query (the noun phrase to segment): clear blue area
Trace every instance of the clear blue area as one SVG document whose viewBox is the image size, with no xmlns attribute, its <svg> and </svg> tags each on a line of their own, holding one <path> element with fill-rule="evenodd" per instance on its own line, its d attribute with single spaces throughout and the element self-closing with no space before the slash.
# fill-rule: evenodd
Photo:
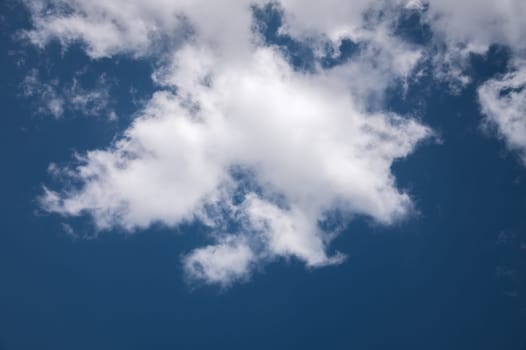
<svg viewBox="0 0 526 350">
<path fill-rule="evenodd" d="M 0 350 L 235 349 L 467 350 L 526 349 L 526 250 L 520 247 L 526 240 L 526 170 L 498 139 L 482 132 L 475 92 L 479 83 L 507 69 L 507 51 L 496 46 L 485 56 L 472 56 L 471 73 L 475 81 L 457 96 L 448 93 L 448 88 L 427 78 L 412 86 L 404 99 L 395 87 L 389 95 L 389 108 L 400 113 L 416 113 L 440 134 L 443 142 L 422 145 L 412 156 L 395 164 L 394 169 L 400 187 L 411 192 L 420 213 L 393 228 L 379 227 L 364 219 L 355 220 L 332 246 L 350 256 L 347 262 L 339 266 L 308 271 L 298 261 L 274 263 L 252 277 L 251 281 L 223 291 L 211 286 L 192 290 L 184 281 L 179 257 L 205 239 L 197 225 L 171 229 L 156 228 L 132 235 L 112 231 L 92 240 L 75 240 L 63 233 L 62 218 L 40 212 L 35 201 L 43 184 L 52 182 L 46 170 L 51 162 L 66 164 L 74 153 L 107 146 L 129 123 L 137 107 L 130 103 L 130 87 L 146 98 L 154 89 L 150 80 L 151 62 L 126 59 L 89 61 L 78 46 L 64 52 L 56 43 L 41 51 L 12 39 L 17 29 L 28 27 L 27 15 L 16 2 L 6 1 L 0 3 L 0 166 Z M 20 84 L 30 68 L 68 81 L 77 70 L 89 65 L 87 79 L 105 73 L 119 81 L 112 89 L 119 120 L 113 123 L 104 118 L 65 115 L 59 120 L 36 114 L 34 102 L 21 96 Z M 258 18 L 267 22 L 265 37 L 289 52 L 292 63 L 300 69 L 309 69 L 309 50 L 272 29 L 279 25 L 279 12 L 264 8 Z M 398 32 L 423 45 L 431 34 L 410 13 L 400 21 Z M 336 60 L 347 60 L 360 46 L 348 41 Z M 89 233 L 91 228 L 86 218 L 68 222 L 81 232 Z M 15 63 L 21 54 L 27 61 L 19 66 Z M 327 67 L 339 63 L 327 60 Z"/>
</svg>

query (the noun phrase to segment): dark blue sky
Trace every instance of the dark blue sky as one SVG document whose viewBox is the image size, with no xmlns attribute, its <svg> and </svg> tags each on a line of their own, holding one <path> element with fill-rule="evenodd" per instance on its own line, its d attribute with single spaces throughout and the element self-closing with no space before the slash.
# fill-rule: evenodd
<svg viewBox="0 0 526 350">
<path fill-rule="evenodd" d="M 417 105 L 424 122 L 440 133 L 441 142 L 427 142 L 408 158 L 393 164 L 398 186 L 410 191 L 419 212 L 394 226 L 383 227 L 358 217 L 335 241 L 332 247 L 349 255 L 345 264 L 312 270 L 295 260 L 269 264 L 249 280 L 226 290 L 215 287 L 194 288 L 184 281 L 180 256 L 204 239 L 197 224 L 172 229 L 157 227 L 131 234 L 112 230 L 94 239 L 73 239 L 63 231 L 64 218 L 42 212 L 36 200 L 44 183 L 49 183 L 48 164 L 69 162 L 72 153 L 103 147 L 128 125 L 137 106 L 131 103 L 130 87 L 145 98 L 154 91 L 149 76 L 153 64 L 145 60 L 134 61 L 127 59 L 90 61 L 79 47 L 71 47 L 64 53 L 56 43 L 41 51 L 13 38 L 17 30 L 30 26 L 24 8 L 11 1 L 1 3 L 0 42 L 1 169 L 0 174 L 0 350 L 51 349 L 55 350 L 182 349 L 399 349 L 462 349 L 525 349 L 526 341 L 526 171 L 514 153 L 508 152 L 502 142 L 480 127 L 481 116 L 476 100 L 476 88 L 487 79 L 507 69 L 507 51 L 496 46 L 485 56 L 472 56 L 470 70 L 474 81 L 457 95 L 428 77 L 411 86 L 404 100 L 394 88 L 390 95 L 389 109 L 401 113 L 414 112 Z M 84 82 L 89 87 L 91 77 L 105 73 L 118 81 L 111 87 L 114 109 L 120 117 L 116 122 L 103 117 L 75 116 L 68 111 L 60 120 L 36 112 L 36 101 L 23 96 L 20 84 L 33 67 L 43 76 L 69 81 L 82 67 L 89 67 Z M 266 37 L 292 51 L 293 63 L 302 69 L 308 68 L 308 53 L 290 39 L 268 32 Z M 92 228 L 87 218 L 67 220 L 79 232 L 89 234 Z M 421 28 L 406 29 L 405 34 L 423 41 Z M 350 53 L 355 47 L 348 42 Z"/>
</svg>

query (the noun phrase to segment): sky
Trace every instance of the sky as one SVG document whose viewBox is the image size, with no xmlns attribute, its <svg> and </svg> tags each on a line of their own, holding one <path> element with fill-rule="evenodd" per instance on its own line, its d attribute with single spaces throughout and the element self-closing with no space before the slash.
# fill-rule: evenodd
<svg viewBox="0 0 526 350">
<path fill-rule="evenodd" d="M 293 349 L 526 349 L 526 20 L 526 3 L 520 0 L 497 1 L 341 0 L 315 1 L 93 0 L 4 0 L 0 2 L 0 133 L 2 168 L 0 172 L 0 350 L 31 349 Z"/>
</svg>

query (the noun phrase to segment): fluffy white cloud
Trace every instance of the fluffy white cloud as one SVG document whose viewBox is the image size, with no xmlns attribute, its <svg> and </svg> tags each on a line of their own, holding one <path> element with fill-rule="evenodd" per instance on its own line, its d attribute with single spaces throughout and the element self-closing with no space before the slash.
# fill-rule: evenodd
<svg viewBox="0 0 526 350">
<path fill-rule="evenodd" d="M 486 120 L 489 125 L 495 126 L 499 134 L 505 141 L 509 149 L 517 151 L 526 165 L 526 64 L 522 63 L 518 63 L 514 71 L 497 78 L 489 80 L 478 89 L 478 96 L 482 111 L 486 116 Z"/>
<path fill-rule="evenodd" d="M 34 29 L 26 33 L 33 43 L 42 46 L 55 39 L 66 45 L 77 42 L 84 44 L 87 52 L 92 58 L 110 57 L 116 54 L 127 53 L 137 56 L 150 55 L 175 46 L 192 36 L 194 32 L 199 32 L 199 40 L 229 48 L 223 52 L 237 52 L 249 42 L 251 16 L 250 7 L 254 1 L 233 0 L 227 3 L 202 0 L 180 0 L 176 1 L 166 0 L 116 0 L 112 1 L 98 0 L 87 1 L 77 0 L 31 0 L 26 3 L 32 14 Z"/>
<path fill-rule="evenodd" d="M 468 0 L 464 1 L 444 0 L 416 0 L 407 2 L 408 7 L 418 11 L 422 14 L 421 22 L 429 26 L 433 33 L 433 43 L 435 48 L 429 52 L 431 61 L 434 66 L 434 75 L 436 79 L 448 82 L 453 92 L 459 92 L 472 81 L 468 73 L 469 59 L 471 54 L 486 54 L 491 45 L 496 44 L 506 46 L 511 49 L 512 56 L 523 57 L 526 46 L 526 23 L 524 19 L 526 15 L 526 3 L 521 0 L 508 0 L 504 1 L 486 0 Z"/>
<path fill-rule="evenodd" d="M 71 0 L 33 0 L 26 2 L 32 13 L 35 29 L 28 32 L 28 36 L 36 44 L 43 46 L 50 40 L 57 39 L 66 44 L 77 41 L 84 42 L 91 57 L 104 57 L 124 52 L 140 55 L 147 54 L 167 40 L 183 41 L 197 31 L 200 39 L 230 48 L 246 46 L 250 35 L 251 7 L 272 3 L 282 8 L 286 21 L 282 31 L 311 40 L 324 36 L 334 40 L 344 37 L 350 37 L 359 40 L 381 30 L 382 25 L 396 20 L 400 10 L 404 8 L 424 13 L 422 20 L 433 27 L 434 33 L 451 45 L 464 44 L 474 51 L 484 51 L 487 46 L 493 43 L 508 45 L 514 48 L 525 48 L 526 23 L 522 20 L 526 14 L 526 4 L 521 0 L 468 0 L 460 2 L 451 0 L 437 0 L 433 1 L 417 0 L 376 1 L 368 0 L 330 0 L 322 2 L 291 0 L 268 1 L 264 0 L 217 2 L 212 3 L 202 0 L 180 0 L 176 1 L 162 0 L 116 0 L 112 1 L 96 0 L 89 1 Z M 367 28 L 373 19 L 373 28 Z"/>
<path fill-rule="evenodd" d="M 184 260 L 184 266 L 190 278 L 199 282 L 204 281 L 211 283 L 218 284 L 227 287 L 232 283 L 241 280 L 247 280 L 250 276 L 251 266 L 254 262 L 255 257 L 253 252 L 242 237 L 236 236 L 226 236 L 219 243 L 196 249 L 186 256 Z"/>
<path fill-rule="evenodd" d="M 309 266 L 320 266 L 340 263 L 345 257 L 339 253 L 332 257 L 327 257 L 325 245 L 331 237 L 330 236 L 324 237 L 322 232 L 318 228 L 315 221 L 308 217 L 302 210 L 297 207 L 292 207 L 287 209 L 283 209 L 274 204 L 259 198 L 253 194 L 249 194 L 245 201 L 245 209 L 249 224 L 250 231 L 262 234 L 262 238 L 268 246 L 268 250 L 267 254 L 287 257 L 294 256 L 299 258 L 304 261 Z"/>
<path fill-rule="evenodd" d="M 526 23 L 524 19 L 526 15 L 526 3 L 521 0 L 506 0 L 502 1 L 488 0 L 470 0 L 464 1 L 441 0 L 437 1 L 429 1 L 429 20 L 436 34 L 441 33 L 449 43 L 463 43 L 467 45 L 474 51 L 484 50 L 490 45 L 495 43 L 503 45 L 508 45 L 514 48 L 526 48 Z"/>
<path fill-rule="evenodd" d="M 315 63 L 312 71 L 302 72 L 291 67 L 282 51 L 266 44 L 254 31 L 253 6 L 263 6 L 268 1 L 139 0 L 91 1 L 69 0 L 28 1 L 35 27 L 25 34 L 35 44 L 44 46 L 52 39 L 67 45 L 79 41 L 93 59 L 121 54 L 153 57 L 159 63 L 153 77 L 159 89 L 121 138 L 109 147 L 80 156 L 78 165 L 64 171 L 80 185 L 58 191 L 46 190 L 41 203 L 49 211 L 72 216 L 89 213 L 100 230 L 118 226 L 130 231 L 147 227 L 156 222 L 171 226 L 197 218 L 211 226 L 215 243 L 192 251 L 185 256 L 183 265 L 191 278 L 226 286 L 237 280 L 245 280 L 259 264 L 281 258 L 296 258 L 313 267 L 342 262 L 342 254 L 330 252 L 330 243 L 335 233 L 322 230 L 319 224 L 330 211 L 337 210 L 350 215 L 364 215 L 384 224 L 389 224 L 410 213 L 412 204 L 408 194 L 397 188 L 391 170 L 392 162 L 411 154 L 418 142 L 431 135 L 431 131 L 416 120 L 369 108 L 372 101 L 381 105 L 383 91 L 395 81 L 408 79 L 426 54 L 425 48 L 405 41 L 394 34 L 394 27 L 401 10 L 419 11 L 447 50 L 436 58 L 452 68 L 471 52 L 484 52 L 493 41 L 524 48 L 523 6 L 517 1 L 508 1 L 505 10 L 488 0 L 486 8 L 473 1 L 460 4 L 444 0 L 427 4 L 421 1 L 388 1 L 374 2 L 369 0 L 312 2 L 285 0 L 273 2 L 282 12 L 284 24 L 279 31 L 313 49 Z M 491 92 L 513 84 L 518 72 L 481 87 L 481 103 L 507 110 L 511 120 L 516 117 L 502 100 L 509 99 L 516 110 L 523 108 L 518 91 L 505 97 Z M 330 68 L 322 67 L 318 61 L 338 47 L 344 37 L 360 44 L 359 52 L 349 60 Z M 255 185 L 234 201 L 243 183 L 234 172 L 242 168 Z M 448 69 L 449 73 L 465 80 L 460 69 Z M 502 113 L 485 106 L 487 115 Z M 231 220 L 238 223 L 234 229 L 227 224 Z"/>
<path fill-rule="evenodd" d="M 450 78 L 455 79 L 464 85 L 471 80 L 461 69 L 470 53 L 485 53 L 492 44 L 506 45 L 510 50 L 513 64 L 509 73 L 485 82 L 478 90 L 478 97 L 482 112 L 486 115 L 486 125 L 495 126 L 499 135 L 505 142 L 509 149 L 517 151 L 526 165 L 526 94 L 523 89 L 526 82 L 526 26 L 526 2 L 519 0 L 496 1 L 490 0 L 457 1 L 447 0 L 431 1 L 428 19 L 435 31 L 447 45 L 448 49 L 444 56 L 450 68 L 447 73 Z"/>
<path fill-rule="evenodd" d="M 295 72 L 273 48 L 258 47 L 243 65 L 214 64 L 214 56 L 205 49 L 189 45 L 175 53 L 173 70 L 165 69 L 165 81 L 177 83 L 177 94 L 166 90 L 157 92 L 143 112 L 126 132 L 125 136 L 109 149 L 89 152 L 70 174 L 84 185 L 59 193 L 47 191 L 42 203 L 48 210 L 66 215 L 90 214 L 99 228 L 104 229 L 117 225 L 130 230 L 147 227 L 155 222 L 173 225 L 199 217 L 217 229 L 218 244 L 194 251 L 185 260 L 188 273 L 215 283 L 218 278 L 239 279 L 253 266 L 248 262 L 265 261 L 278 257 L 297 257 L 312 267 L 341 262 L 341 255 L 327 256 L 326 249 L 333 234 L 321 230 L 318 225 L 325 212 L 336 208 L 349 213 L 367 215 L 383 223 L 390 223 L 408 213 L 412 207 L 409 196 L 396 188 L 390 170 L 393 161 L 410 153 L 417 142 L 430 135 L 430 131 L 416 121 L 389 114 L 373 114 L 365 112 L 349 93 L 345 82 L 328 73 L 314 74 Z M 231 172 L 236 166 L 250 169 L 256 183 L 263 188 L 262 194 L 249 193 L 238 206 L 231 204 L 236 181 Z M 207 210 L 209 206 L 230 206 L 230 218 L 243 223 L 241 232 L 222 232 L 215 213 Z M 239 244 L 225 243 L 224 235 L 234 234 L 251 244 L 250 249 Z M 225 268 L 230 260 L 239 266 Z M 239 257 L 226 257 L 229 252 Z M 218 266 L 226 270 L 219 273 Z"/>
</svg>

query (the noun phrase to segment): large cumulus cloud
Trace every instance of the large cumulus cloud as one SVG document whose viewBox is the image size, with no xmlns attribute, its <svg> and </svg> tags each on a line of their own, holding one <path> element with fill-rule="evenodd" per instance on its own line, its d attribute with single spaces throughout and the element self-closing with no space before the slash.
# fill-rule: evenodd
<svg viewBox="0 0 526 350">
<path fill-rule="evenodd" d="M 170 1 L 164 0 L 104 1 L 48 0 L 28 3 L 35 27 L 24 34 L 33 43 L 42 47 L 52 40 L 59 40 L 62 44 L 81 43 L 92 59 L 122 55 L 151 58 L 159 62 L 153 76 L 158 90 L 123 135 L 113 145 L 78 156 L 78 165 L 62 170 L 76 185 L 56 190 L 46 188 L 40 203 L 49 211 L 67 216 L 90 215 L 99 231 L 117 227 L 132 231 L 160 223 L 170 226 L 197 219 L 209 225 L 214 243 L 191 251 L 184 258 L 183 264 L 190 278 L 224 286 L 250 277 L 252 271 L 263 263 L 282 258 L 296 258 L 313 267 L 339 263 L 345 258 L 342 253 L 331 253 L 329 246 L 337 231 L 328 231 L 319 226 L 333 210 L 349 215 L 363 215 L 383 224 L 392 224 L 412 211 L 410 195 L 397 187 L 391 168 L 394 161 L 409 155 L 421 141 L 432 135 L 432 131 L 412 116 L 399 116 L 382 109 L 382 95 L 388 87 L 417 75 L 416 69 L 423 60 L 429 59 L 426 47 L 401 39 L 394 29 L 401 12 L 416 11 L 447 48 L 443 57 L 452 57 L 462 43 L 461 53 L 485 50 L 496 40 L 519 47 L 523 40 L 514 31 L 524 32 L 520 24 L 490 27 L 493 34 L 478 35 L 476 28 L 524 10 L 519 4 L 512 12 L 474 13 L 454 10 L 454 4 L 446 1 L 429 4 L 418 1 L 347 1 L 309 2 L 290 0 L 274 1 Z M 278 32 L 306 46 L 313 54 L 313 68 L 305 71 L 290 64 L 286 51 L 266 41 L 259 32 L 254 15 L 254 8 L 276 8 L 283 20 Z M 349 59 L 328 66 L 321 63 L 329 56 L 337 57 L 343 39 L 357 43 L 360 51 Z"/>
</svg>

